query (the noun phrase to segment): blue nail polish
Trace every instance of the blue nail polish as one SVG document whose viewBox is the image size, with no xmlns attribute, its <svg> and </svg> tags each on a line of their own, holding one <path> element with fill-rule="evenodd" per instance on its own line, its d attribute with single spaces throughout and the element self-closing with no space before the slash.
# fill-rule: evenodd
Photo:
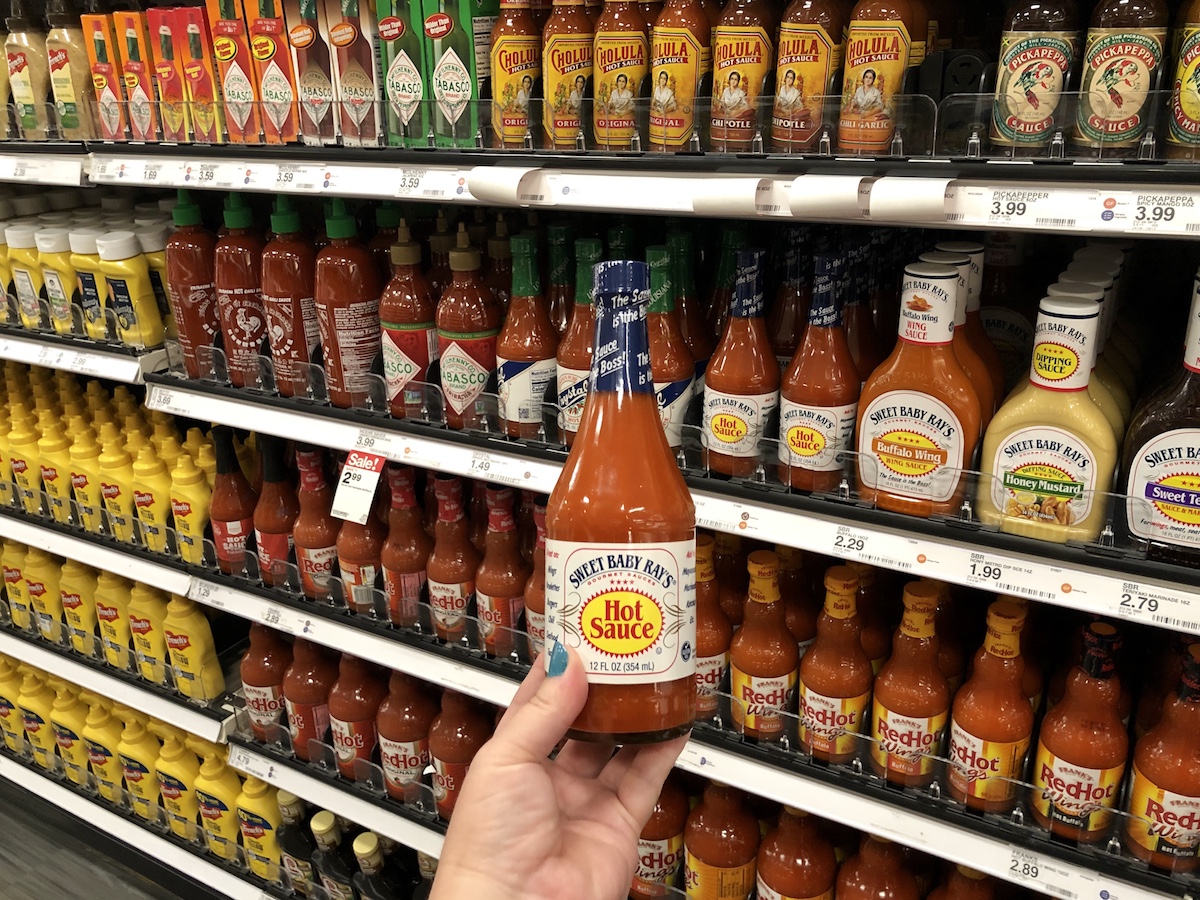
<svg viewBox="0 0 1200 900">
<path fill-rule="evenodd" d="M 568 654 L 565 647 L 555 638 L 550 649 L 547 673 L 548 677 L 554 677 L 563 675 L 568 667 L 569 659 Z"/>
</svg>

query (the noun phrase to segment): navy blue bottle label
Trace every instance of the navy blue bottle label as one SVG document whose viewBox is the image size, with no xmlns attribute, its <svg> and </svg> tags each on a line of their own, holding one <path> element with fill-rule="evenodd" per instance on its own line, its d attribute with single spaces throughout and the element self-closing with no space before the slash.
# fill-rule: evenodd
<svg viewBox="0 0 1200 900">
<path fill-rule="evenodd" d="M 625 393 L 654 393 L 654 387 L 651 373 L 648 334 L 646 323 L 649 299 L 648 268 L 645 263 L 633 261 L 601 262 L 594 269 L 596 319 L 595 346 L 589 390 Z"/>
</svg>

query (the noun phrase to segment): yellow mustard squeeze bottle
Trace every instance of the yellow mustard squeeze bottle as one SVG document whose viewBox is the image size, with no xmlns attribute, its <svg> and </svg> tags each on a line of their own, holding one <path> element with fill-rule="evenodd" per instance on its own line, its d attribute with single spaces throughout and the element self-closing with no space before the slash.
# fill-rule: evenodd
<svg viewBox="0 0 1200 900">
<path fill-rule="evenodd" d="M 5 656 L 0 656 L 0 727 L 5 745 L 14 753 L 21 753 L 24 746 L 24 729 L 19 706 L 19 699 L 23 677 L 15 661 Z"/>
<path fill-rule="evenodd" d="M 195 753 L 187 745 L 187 733 L 174 727 L 158 721 L 151 723 L 151 729 L 163 742 L 156 766 L 160 795 L 170 829 L 176 835 L 190 841 L 197 839 L 199 832 L 198 818 L 199 806 L 195 792 L 195 782 L 201 764 Z"/>
<path fill-rule="evenodd" d="M 26 406 L 19 403 L 13 405 L 11 417 L 12 426 L 9 435 L 9 441 L 12 471 L 25 511 L 33 516 L 40 512 L 42 490 L 40 468 L 37 452 L 39 433 L 32 415 Z"/>
<path fill-rule="evenodd" d="M 280 851 L 277 836 L 282 819 L 277 798 L 277 788 L 251 775 L 246 780 L 237 799 L 237 811 L 243 843 L 251 871 L 261 878 L 278 882 L 280 878 Z"/>
<path fill-rule="evenodd" d="M 160 795 L 156 766 L 160 750 L 159 740 L 148 730 L 148 717 L 118 704 L 113 711 L 126 722 L 117 749 L 126 786 L 134 812 L 143 819 L 154 821 L 158 820 Z"/>
<path fill-rule="evenodd" d="M 61 561 L 40 548 L 30 547 L 27 552 L 24 566 L 22 570 L 26 591 L 39 635 L 43 640 L 58 643 L 63 641 L 62 607 L 59 586 L 61 571 Z"/>
<path fill-rule="evenodd" d="M 139 673 L 145 680 L 162 685 L 166 683 L 167 654 L 163 625 L 166 615 L 166 601 L 160 591 L 142 583 L 136 583 L 130 592 L 127 613 Z"/>
<path fill-rule="evenodd" d="M 220 858 L 231 859 L 236 857 L 240 828 L 236 812 L 237 800 L 241 790 L 241 780 L 236 772 L 227 765 L 227 748 L 193 738 L 188 743 L 204 758 L 195 782 L 195 791 L 204 828 L 210 838 L 209 849 Z"/>
<path fill-rule="evenodd" d="M 17 298 L 18 312 L 22 326 L 28 329 L 36 329 L 42 326 L 42 310 L 41 303 L 45 298 L 43 278 L 36 245 L 37 225 L 11 224 L 5 229 L 9 253 L 9 266 L 12 274 L 14 290 Z"/>
<path fill-rule="evenodd" d="M 60 569 L 59 589 L 60 599 L 72 649 L 79 654 L 91 658 L 99 655 L 96 635 L 97 619 L 95 598 L 98 576 L 94 569 L 73 559 L 67 559 Z"/>
<path fill-rule="evenodd" d="M 75 333 L 76 309 L 81 308 L 77 288 L 77 275 L 71 264 L 70 231 L 64 227 L 53 227 L 38 230 L 34 236 L 42 272 L 45 293 L 50 315 L 50 323 L 56 333 L 62 335 Z"/>
<path fill-rule="evenodd" d="M 114 231 L 97 238 L 97 246 L 101 262 L 101 270 L 106 279 L 110 305 L 117 317 L 118 337 L 123 344 L 138 349 L 158 347 L 163 343 L 165 332 L 150 279 L 149 266 L 136 235 L 131 231 Z"/>
<path fill-rule="evenodd" d="M 101 493 L 112 535 L 118 540 L 129 543 L 133 541 L 135 531 L 133 497 L 133 474 L 132 459 L 118 437 L 106 442 L 98 459 L 101 478 Z"/>
<path fill-rule="evenodd" d="M 50 720 L 54 694 L 39 674 L 29 670 L 24 676 L 18 698 L 18 705 L 26 738 L 31 746 L 34 760 L 41 768 L 52 769 L 54 764 L 56 743 Z"/>
<path fill-rule="evenodd" d="M 87 750 L 92 773 L 100 796 L 110 803 L 118 804 L 122 802 L 123 776 L 118 751 L 123 726 L 111 711 L 109 701 L 89 692 L 82 692 L 79 698 L 90 706 L 82 734 Z"/>
<path fill-rule="evenodd" d="M 127 610 L 132 582 L 119 575 L 104 570 L 98 577 L 95 598 L 97 616 L 106 663 L 122 671 L 130 669 L 130 634 Z"/>
<path fill-rule="evenodd" d="M 0 293 L 7 295 L 14 295 L 13 281 L 11 269 L 9 262 L 9 252 L 6 233 L 10 221 L 0 221 Z M 10 324 L 9 309 L 7 302 L 0 302 L 0 321 Z M 4 67 L 0 65 L 0 72 L 4 71 Z M 0 97 L 4 96 L 0 92 Z"/>
<path fill-rule="evenodd" d="M 70 438 L 58 417 L 47 414 L 44 419 L 41 435 L 37 443 L 38 459 L 43 492 L 45 492 L 49 509 L 55 521 L 67 525 L 71 516 Z"/>
<path fill-rule="evenodd" d="M 166 223 L 138 228 L 135 233 L 149 269 L 149 279 L 163 323 L 166 338 L 175 339 L 178 335 L 166 288 L 168 282 L 165 247 L 171 233 L 170 227 Z"/>
<path fill-rule="evenodd" d="M 50 720 L 61 760 L 69 780 L 80 786 L 86 786 L 89 778 L 89 758 L 87 746 L 82 736 L 87 716 L 87 708 L 70 686 L 63 681 L 56 685 L 57 691 L 51 710 Z"/>
<path fill-rule="evenodd" d="M 7 407 L 0 412 L 0 506 L 6 506 L 15 503 L 15 495 L 13 491 L 13 481 L 9 440 L 9 435 L 11 431 L 11 422 Z M 0 394 L 0 403 L 4 395 Z"/>
<path fill-rule="evenodd" d="M 178 552 L 184 562 L 198 564 L 204 562 L 204 541 L 209 519 L 209 512 L 212 491 L 204 472 L 198 467 L 188 453 L 182 454 L 172 472 L 170 498 Z"/>
<path fill-rule="evenodd" d="M 76 273 L 80 303 L 82 309 L 86 334 L 91 340 L 103 340 L 109 337 L 105 312 L 108 306 L 107 284 L 102 271 L 96 239 L 107 231 L 101 226 L 78 226 L 70 228 L 69 243 L 71 251 L 70 262 Z"/>
<path fill-rule="evenodd" d="M 71 489 L 75 505 L 75 512 L 78 521 L 86 531 L 95 534 L 101 533 L 103 520 L 103 505 L 99 461 L 101 449 L 93 429 L 87 426 L 83 418 L 79 416 L 70 419 L 70 432 L 72 439 L 68 454 Z"/>
<path fill-rule="evenodd" d="M 6 595 L 9 607 L 9 614 L 15 626 L 20 630 L 29 631 L 34 627 L 23 575 L 23 571 L 28 548 L 23 544 L 10 540 L 5 540 L 0 558 L 3 569 Z"/>
<path fill-rule="evenodd" d="M 162 625 L 169 660 L 178 692 L 189 699 L 213 700 L 225 691 L 225 680 L 218 658 L 209 620 L 200 607 L 188 598 L 178 595 L 171 595 Z"/>
<path fill-rule="evenodd" d="M 170 499 L 171 479 L 166 466 L 156 453 L 153 446 L 142 446 L 132 466 L 134 507 L 141 528 L 142 542 L 150 551 L 161 552 L 166 550 L 168 529 L 170 525 Z"/>
</svg>

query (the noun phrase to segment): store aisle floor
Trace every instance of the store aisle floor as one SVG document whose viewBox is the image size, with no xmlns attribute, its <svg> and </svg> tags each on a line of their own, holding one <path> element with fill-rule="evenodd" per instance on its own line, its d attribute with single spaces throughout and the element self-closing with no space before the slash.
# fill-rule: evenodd
<svg viewBox="0 0 1200 900">
<path fill-rule="evenodd" d="M 136 872 L 79 840 L 72 832 L 79 827 L 74 819 L 35 802 L 31 804 L 28 793 L 0 779 L 0 897 L 4 900 L 47 900 L 52 897 L 67 900 L 180 900 L 179 896 L 163 889 Z"/>
</svg>

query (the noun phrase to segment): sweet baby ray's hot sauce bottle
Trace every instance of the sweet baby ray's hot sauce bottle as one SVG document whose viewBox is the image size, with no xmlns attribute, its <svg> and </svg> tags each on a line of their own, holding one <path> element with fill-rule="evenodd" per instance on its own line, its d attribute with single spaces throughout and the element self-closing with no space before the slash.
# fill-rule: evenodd
<svg viewBox="0 0 1200 900">
<path fill-rule="evenodd" d="M 1025 611 L 1011 601 L 997 600 L 990 605 L 987 618 L 988 628 L 984 646 L 976 655 L 972 674 L 955 697 L 951 713 L 949 756 L 952 762 L 947 781 L 950 795 L 970 808 L 987 812 L 1007 813 L 1016 803 L 1016 786 L 1030 742 L 1034 716 L 1029 700 L 1021 686 L 1025 662 L 1020 653 L 1020 633 L 1025 621 Z"/>
<path fill-rule="evenodd" d="M 860 742 L 857 735 L 863 731 L 870 704 L 874 675 L 870 660 L 861 645 L 861 623 L 856 611 L 857 575 L 846 566 L 835 566 L 827 570 L 824 582 L 827 593 L 823 612 L 817 622 L 817 637 L 801 661 L 799 682 L 800 742 L 814 757 L 833 763 L 846 763 L 856 755 Z"/>
<path fill-rule="evenodd" d="M 729 662 L 729 653 L 733 630 L 732 625 L 721 609 L 713 559 L 714 540 L 710 534 L 697 535 L 696 573 L 697 619 L 696 664 L 696 714 L 699 719 L 709 719 L 718 711 L 718 697 Z"/>
<path fill-rule="evenodd" d="M 597 324 L 590 393 L 577 439 L 548 504 L 546 564 L 546 637 L 578 650 L 589 677 L 589 698 L 572 729 L 573 736 L 629 743 L 665 740 L 687 732 L 695 715 L 695 508 L 663 433 L 650 369 L 646 318 L 649 288 L 647 265 L 639 261 L 598 263 L 594 275 Z"/>
<path fill-rule="evenodd" d="M 916 262 L 905 267 L 901 291 L 899 339 L 891 354 L 866 381 L 859 400 L 857 433 L 859 494 L 883 509 L 920 516 L 957 512 L 966 486 L 960 472 L 969 466 L 980 436 L 981 413 L 978 395 L 954 353 L 953 336 L 958 270 L 950 266 Z"/>
<path fill-rule="evenodd" d="M 798 647 L 786 625 L 784 605 L 779 593 L 776 555 L 769 551 L 754 551 L 748 561 L 750 583 L 742 626 L 734 635 L 728 650 L 731 675 L 732 715 L 736 730 L 756 739 L 777 740 L 785 733 L 785 713 L 793 713 L 797 680 L 797 670 L 800 661 Z"/>
<path fill-rule="evenodd" d="M 747 807 L 744 794 L 737 789 L 715 782 L 710 782 L 704 792 L 702 801 L 689 814 L 684 834 L 685 864 L 685 888 L 688 897 L 697 899 L 724 898 L 731 900 L 747 900 L 755 887 L 756 859 L 760 837 L 759 823 L 753 812 Z"/>
</svg>

